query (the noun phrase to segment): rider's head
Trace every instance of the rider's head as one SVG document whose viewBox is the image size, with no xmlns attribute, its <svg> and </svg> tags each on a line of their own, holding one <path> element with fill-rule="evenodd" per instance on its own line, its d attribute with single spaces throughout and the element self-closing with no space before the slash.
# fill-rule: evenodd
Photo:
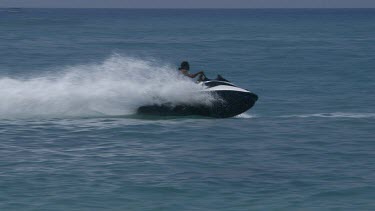
<svg viewBox="0 0 375 211">
<path fill-rule="evenodd" d="M 184 69 L 182 70 L 189 70 L 190 68 L 189 63 L 187 61 L 183 61 L 178 69 L 180 70 Z"/>
</svg>

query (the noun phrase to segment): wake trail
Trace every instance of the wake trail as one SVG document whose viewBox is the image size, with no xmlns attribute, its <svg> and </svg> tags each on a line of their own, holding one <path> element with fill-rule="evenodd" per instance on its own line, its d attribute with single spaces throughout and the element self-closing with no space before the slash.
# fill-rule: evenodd
<svg viewBox="0 0 375 211">
<path fill-rule="evenodd" d="M 338 112 L 335 112 L 331 113 L 323 113 L 307 114 L 289 115 L 284 115 L 279 117 L 288 118 L 292 117 L 301 118 L 342 118 L 375 118 L 375 113 L 354 113 Z"/>
<path fill-rule="evenodd" d="M 212 97 L 202 92 L 203 88 L 187 78 L 180 75 L 171 66 L 165 65 L 159 65 L 149 61 L 121 56 L 122 55 L 114 55 L 99 64 L 88 64 L 61 68 L 55 73 L 25 79 L 21 79 L 5 77 L 0 77 L 0 118 L 28 117 L 41 116 L 63 117 L 66 116 L 105 116 L 128 115 L 134 114 L 139 106 L 146 105 L 168 103 L 174 104 L 185 103 L 189 104 L 198 103 L 211 103 Z"/>
</svg>

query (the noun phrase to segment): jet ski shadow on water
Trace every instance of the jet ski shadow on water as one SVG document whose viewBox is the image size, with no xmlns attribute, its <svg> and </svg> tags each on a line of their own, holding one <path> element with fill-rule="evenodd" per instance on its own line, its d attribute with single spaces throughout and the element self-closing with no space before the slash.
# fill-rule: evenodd
<svg viewBox="0 0 375 211">
<path fill-rule="evenodd" d="M 209 104 L 187 104 L 175 105 L 168 103 L 157 105 L 158 104 L 150 105 L 140 106 L 137 111 L 138 114 L 147 115 L 170 116 L 182 116 L 197 115 L 218 118 L 226 118 L 236 116 L 252 108 L 258 99 L 257 95 L 249 91 L 236 86 L 219 75 L 218 75 L 216 79 L 206 79 L 200 82 L 205 87 L 204 92 L 210 93 L 214 98 L 213 102 Z"/>
</svg>

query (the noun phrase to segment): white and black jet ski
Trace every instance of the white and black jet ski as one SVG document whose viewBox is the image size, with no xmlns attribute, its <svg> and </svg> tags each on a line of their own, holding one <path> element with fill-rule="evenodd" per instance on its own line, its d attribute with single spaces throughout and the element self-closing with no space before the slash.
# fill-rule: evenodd
<svg viewBox="0 0 375 211">
<path fill-rule="evenodd" d="M 249 91 L 236 86 L 225 79 L 219 75 L 216 79 L 211 80 L 207 79 L 201 82 L 200 82 L 205 88 L 204 92 L 208 92 L 214 96 L 215 100 L 209 105 L 205 104 L 185 105 L 174 105 L 170 104 L 154 105 L 148 105 L 139 107 L 137 111 L 138 114 L 154 115 L 167 116 L 181 116 L 196 115 L 212 117 L 219 118 L 223 118 L 232 117 L 243 113 L 253 107 L 255 103 L 258 99 L 257 95 Z"/>
</svg>

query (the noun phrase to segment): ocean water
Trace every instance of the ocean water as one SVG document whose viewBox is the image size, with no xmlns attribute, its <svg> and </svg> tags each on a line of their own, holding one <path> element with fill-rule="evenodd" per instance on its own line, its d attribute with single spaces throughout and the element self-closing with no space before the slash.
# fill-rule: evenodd
<svg viewBox="0 0 375 211">
<path fill-rule="evenodd" d="M 89 9 L 0 9 L 0 210 L 242 210 L 375 210 L 375 204 L 375 58 L 375 9 L 309 9 L 191 10 Z M 195 83 L 177 74 L 176 68 L 182 60 L 189 60 L 193 72 L 203 69 L 210 78 L 219 74 L 241 87 L 251 90 L 260 96 L 254 108 L 237 117 L 225 119 L 194 117 L 146 117 L 133 114 L 138 106 L 162 101 L 187 102 L 207 100 L 207 96 L 188 94 L 200 89 Z"/>
</svg>

